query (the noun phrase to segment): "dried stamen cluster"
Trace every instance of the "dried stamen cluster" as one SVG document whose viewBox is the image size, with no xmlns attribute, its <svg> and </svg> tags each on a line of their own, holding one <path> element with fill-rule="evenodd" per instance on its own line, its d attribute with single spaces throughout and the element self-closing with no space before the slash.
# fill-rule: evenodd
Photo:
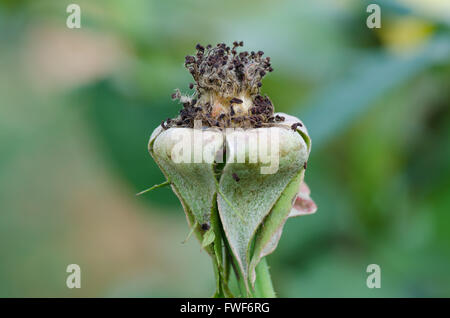
<svg viewBox="0 0 450 318">
<path fill-rule="evenodd" d="M 186 56 L 185 65 L 195 80 L 195 84 L 191 83 L 188 87 L 192 90 L 195 86 L 196 91 L 192 97 L 184 96 L 178 90 L 172 95 L 172 99 L 180 101 L 183 105 L 178 117 L 174 119 L 169 119 L 161 124 L 163 128 L 176 127 L 194 127 L 194 120 L 201 120 L 203 126 L 224 128 L 231 127 L 245 127 L 243 128 L 270 126 L 277 122 L 284 121 L 282 116 L 274 116 L 274 109 L 269 97 L 260 95 L 261 80 L 269 72 L 273 72 L 269 57 L 263 58 L 264 53 L 260 51 L 256 52 L 237 52 L 237 48 L 243 46 L 242 42 L 234 42 L 231 48 L 223 42 L 214 47 L 210 45 L 204 47 L 200 44 L 196 45 L 197 52 L 195 56 Z"/>
</svg>

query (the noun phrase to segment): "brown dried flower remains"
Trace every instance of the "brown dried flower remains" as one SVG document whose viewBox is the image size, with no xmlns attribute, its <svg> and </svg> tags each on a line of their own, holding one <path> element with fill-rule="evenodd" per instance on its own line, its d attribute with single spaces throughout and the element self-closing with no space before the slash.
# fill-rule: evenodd
<svg viewBox="0 0 450 318">
<path fill-rule="evenodd" d="M 279 122 L 284 121 L 284 117 L 278 115 L 274 116 L 274 108 L 269 98 L 260 94 L 261 80 L 267 73 L 273 71 L 270 61 L 270 57 L 263 57 L 264 51 L 250 52 L 244 51 L 238 52 L 237 48 L 243 46 L 242 42 L 234 42 L 232 48 L 221 42 L 214 47 L 210 45 L 204 47 L 198 43 L 196 47 L 197 52 L 195 56 L 185 56 L 185 66 L 196 82 L 189 85 L 190 90 L 195 88 L 195 93 L 191 96 L 183 96 L 178 88 L 172 95 L 172 99 L 179 100 L 183 107 L 180 111 L 179 116 L 162 122 L 161 126 L 165 129 L 172 127 L 194 127 L 194 120 L 201 120 L 203 127 L 212 127 L 225 128 L 232 127 L 255 128 L 272 126 Z"/>
</svg>

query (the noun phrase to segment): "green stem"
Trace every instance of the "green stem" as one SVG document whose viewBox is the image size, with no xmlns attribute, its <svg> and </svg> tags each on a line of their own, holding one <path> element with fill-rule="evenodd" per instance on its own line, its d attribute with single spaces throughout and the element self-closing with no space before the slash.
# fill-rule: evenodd
<svg viewBox="0 0 450 318">
<path fill-rule="evenodd" d="M 160 184 L 155 185 L 151 187 L 136 194 L 136 196 L 139 196 L 143 194 L 151 191 L 155 189 L 169 185 L 170 185 L 170 181 L 168 180 L 166 180 L 166 181 Z"/>
<path fill-rule="evenodd" d="M 266 258 L 262 258 L 259 264 L 257 265 L 256 270 L 255 293 L 255 297 L 270 298 L 275 298 L 276 296 L 275 291 L 274 291 L 269 270 L 269 267 L 267 263 Z"/>
<path fill-rule="evenodd" d="M 222 280 L 221 278 L 219 266 L 215 258 L 214 257 L 212 258 L 213 264 L 214 272 L 216 279 L 216 290 L 213 296 L 213 298 L 223 298 L 224 296 L 224 294 L 222 288 Z"/>
</svg>

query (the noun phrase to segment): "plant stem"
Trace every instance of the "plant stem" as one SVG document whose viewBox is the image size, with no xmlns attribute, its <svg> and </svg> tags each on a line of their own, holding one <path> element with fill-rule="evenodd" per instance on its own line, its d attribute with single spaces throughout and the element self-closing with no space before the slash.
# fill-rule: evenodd
<svg viewBox="0 0 450 318">
<path fill-rule="evenodd" d="M 166 181 L 160 184 L 155 185 L 151 187 L 136 194 L 136 196 L 139 196 L 143 194 L 151 191 L 155 189 L 169 185 L 170 185 L 170 181 L 168 180 L 166 180 Z"/>
<path fill-rule="evenodd" d="M 256 270 L 255 293 L 255 297 L 270 298 L 275 298 L 276 296 L 272 283 L 269 270 L 269 267 L 267 263 L 266 258 L 262 258 L 259 264 L 257 265 Z"/>
</svg>

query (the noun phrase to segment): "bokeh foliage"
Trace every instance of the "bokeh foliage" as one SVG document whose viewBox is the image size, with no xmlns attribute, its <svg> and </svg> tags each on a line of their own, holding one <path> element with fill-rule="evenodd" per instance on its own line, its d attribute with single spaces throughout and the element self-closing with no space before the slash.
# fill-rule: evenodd
<svg viewBox="0 0 450 318">
<path fill-rule="evenodd" d="M 272 59 L 275 70 L 264 80 L 263 92 L 269 95 L 277 110 L 300 116 L 309 129 L 313 145 L 306 178 L 319 209 L 316 215 L 289 220 L 277 251 L 269 257 L 275 287 L 281 296 L 294 297 L 325 296 L 409 297 L 450 296 L 450 41 L 450 9 L 448 1 L 375 1 L 382 6 L 382 29 L 372 31 L 365 26 L 367 1 L 170 1 L 78 0 L 82 10 L 82 29 L 70 30 L 65 27 L 67 1 L 0 1 L 0 296 L 209 296 L 214 290 L 213 274 L 207 259 L 195 241 L 180 245 L 188 231 L 180 204 L 169 189 L 161 189 L 137 199 L 133 194 L 164 179 L 146 150 L 150 133 L 164 118 L 175 116 L 180 106 L 169 99 L 174 87 L 189 93 L 190 74 L 183 68 L 184 56 L 193 52 L 195 44 L 243 40 L 249 50 L 261 49 Z M 72 262 L 82 266 L 83 287 L 76 291 L 65 288 L 65 267 Z M 373 262 L 382 267 L 382 289 L 372 291 L 366 287 L 366 267 Z"/>
</svg>

